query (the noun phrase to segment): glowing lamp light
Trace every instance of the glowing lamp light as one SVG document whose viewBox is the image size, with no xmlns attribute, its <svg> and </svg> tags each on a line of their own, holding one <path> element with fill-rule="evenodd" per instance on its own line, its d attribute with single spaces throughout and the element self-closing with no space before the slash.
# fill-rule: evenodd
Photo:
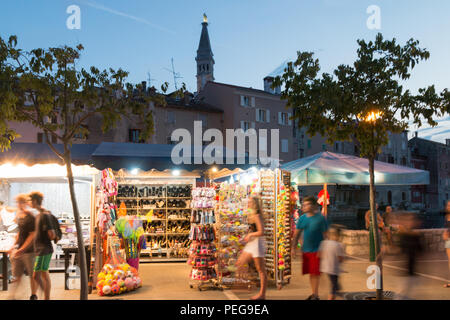
<svg viewBox="0 0 450 320">
<path fill-rule="evenodd" d="M 138 169 L 136 168 L 134 168 L 129 172 L 133 175 L 137 175 L 138 173 Z"/>
<path fill-rule="evenodd" d="M 180 174 L 180 170 L 176 169 L 174 170 L 172 170 L 172 175 L 175 176 L 179 176 Z"/>
<path fill-rule="evenodd" d="M 373 111 L 369 113 L 366 117 L 365 121 L 372 122 L 376 121 L 379 117 L 380 118 L 382 113 L 378 111 L 379 112 L 375 112 Z"/>
<path fill-rule="evenodd" d="M 213 171 L 211 172 L 217 172 L 218 171 L 217 167 L 213 167 L 211 170 Z"/>
</svg>

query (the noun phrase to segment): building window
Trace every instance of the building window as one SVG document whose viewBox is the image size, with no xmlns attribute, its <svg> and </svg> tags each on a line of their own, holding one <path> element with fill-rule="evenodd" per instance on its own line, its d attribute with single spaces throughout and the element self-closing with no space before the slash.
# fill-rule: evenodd
<svg viewBox="0 0 450 320">
<path fill-rule="evenodd" d="M 406 160 L 406 158 L 404 157 L 402 157 L 401 163 L 404 167 L 405 166 L 407 165 Z"/>
<path fill-rule="evenodd" d="M 37 136 L 37 142 L 40 143 L 46 143 L 46 138 L 44 134 L 45 133 L 38 133 Z M 51 135 L 51 142 L 52 144 L 56 144 L 57 143 L 57 139 L 56 135 Z"/>
<path fill-rule="evenodd" d="M 288 125 L 289 121 L 288 113 L 280 112 L 279 113 L 279 124 L 282 125 Z"/>
<path fill-rule="evenodd" d="M 139 129 L 129 129 L 129 142 L 136 143 L 144 143 L 144 140 L 140 139 L 141 130 Z"/>
<path fill-rule="evenodd" d="M 310 149 L 311 149 L 311 141 L 309 138 L 307 141 L 307 148 Z"/>
<path fill-rule="evenodd" d="M 339 144 L 337 141 L 335 144 L 335 151 L 338 152 L 339 152 Z"/>
<path fill-rule="evenodd" d="M 289 152 L 288 151 L 288 139 L 282 139 L 281 142 L 282 142 L 281 151 L 285 153 Z"/>
<path fill-rule="evenodd" d="M 175 113 L 172 111 L 167 111 L 167 123 L 172 124 L 176 123 L 175 122 Z"/>
<path fill-rule="evenodd" d="M 402 192 L 402 201 L 406 201 L 406 193 L 404 192 Z"/>
<path fill-rule="evenodd" d="M 250 122 L 245 121 L 241 121 L 241 128 L 245 133 L 250 127 Z"/>
<path fill-rule="evenodd" d="M 240 96 L 241 98 L 241 106 L 245 107 L 249 107 L 250 105 L 250 98 L 247 96 Z"/>
<path fill-rule="evenodd" d="M 322 149 L 323 151 L 327 151 L 327 149 L 326 144 L 322 144 Z"/>
<path fill-rule="evenodd" d="M 262 109 L 256 109 L 256 113 L 257 113 L 256 117 L 256 121 L 259 122 L 267 122 L 267 117 L 266 117 L 267 115 L 266 110 Z"/>
</svg>

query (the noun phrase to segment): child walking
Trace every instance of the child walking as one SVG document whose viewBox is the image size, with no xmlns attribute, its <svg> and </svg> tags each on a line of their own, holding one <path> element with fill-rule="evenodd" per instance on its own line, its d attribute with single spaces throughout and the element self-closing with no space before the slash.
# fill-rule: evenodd
<svg viewBox="0 0 450 320">
<path fill-rule="evenodd" d="M 328 233 L 328 240 L 323 240 L 320 245 L 319 249 L 320 265 L 320 272 L 328 274 L 330 281 L 331 285 L 329 297 L 329 300 L 335 300 L 337 292 L 340 290 L 338 282 L 338 277 L 341 272 L 340 266 L 344 259 L 344 252 L 343 245 L 339 242 L 340 236 L 340 228 L 336 226 L 331 226 Z"/>
</svg>

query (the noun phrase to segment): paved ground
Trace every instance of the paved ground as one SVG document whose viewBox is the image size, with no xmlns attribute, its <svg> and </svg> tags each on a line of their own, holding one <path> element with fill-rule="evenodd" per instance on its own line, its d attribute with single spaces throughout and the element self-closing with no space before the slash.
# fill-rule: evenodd
<svg viewBox="0 0 450 320">
<path fill-rule="evenodd" d="M 189 287 L 188 275 L 190 268 L 184 263 L 147 263 L 140 266 L 140 273 L 143 280 L 144 286 L 136 291 L 113 297 L 100 297 L 94 294 L 90 295 L 88 299 L 143 299 L 178 300 L 182 299 L 197 300 L 208 300 L 247 299 L 256 293 L 256 288 L 251 291 L 244 289 L 237 289 L 221 291 L 214 290 L 200 291 Z M 414 290 L 409 290 L 408 297 L 415 299 L 427 299 L 450 300 L 450 288 L 442 288 L 448 276 L 448 264 L 446 254 L 429 254 L 421 257 L 418 266 L 418 275 L 414 283 Z M 342 274 L 340 280 L 343 292 L 358 292 L 369 291 L 366 286 L 367 276 L 366 269 L 371 264 L 366 257 L 348 257 L 342 268 L 347 272 Z M 294 272 L 290 283 L 279 290 L 274 287 L 270 287 L 267 293 L 267 298 L 280 300 L 305 299 L 310 293 L 308 277 L 301 275 L 301 261 L 298 257 L 294 260 L 293 267 Z M 386 256 L 384 262 L 384 289 L 399 293 L 404 279 L 403 275 L 405 262 L 402 257 Z M 59 299 L 63 300 L 78 299 L 79 290 L 64 290 L 64 273 L 52 273 L 52 299 Z M 24 299 L 29 298 L 29 283 L 27 277 L 15 298 Z M 322 298 L 326 298 L 329 286 L 328 279 L 323 275 L 320 285 L 320 294 Z M 8 292 L 0 291 L 0 299 L 8 299 Z"/>
</svg>

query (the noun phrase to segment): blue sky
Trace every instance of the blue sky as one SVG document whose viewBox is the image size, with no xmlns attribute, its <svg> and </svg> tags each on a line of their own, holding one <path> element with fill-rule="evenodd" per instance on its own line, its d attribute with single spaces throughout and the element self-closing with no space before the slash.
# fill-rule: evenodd
<svg viewBox="0 0 450 320">
<path fill-rule="evenodd" d="M 22 0 L 1 0 L 0 21 L 0 35 L 18 34 L 21 45 L 27 49 L 50 46 L 84 44 L 85 50 L 81 64 L 103 67 L 121 67 L 130 72 L 129 80 L 135 83 L 146 79 L 149 70 L 158 85 L 163 81 L 173 82 L 171 74 L 163 68 L 170 68 L 170 58 L 174 58 L 175 70 L 179 72 L 190 90 L 195 92 L 195 56 L 201 29 L 202 15 L 205 11 L 210 21 L 209 32 L 215 59 L 215 77 L 217 81 L 258 88 L 263 88 L 262 79 L 287 59 L 294 59 L 297 50 L 315 51 L 324 71 L 330 71 L 339 63 L 351 63 L 355 56 L 356 38 L 373 39 L 378 30 L 369 30 L 366 25 L 368 5 L 376 4 L 381 8 L 381 32 L 388 38 L 395 37 L 403 42 L 412 37 L 421 41 L 421 45 L 431 50 L 431 58 L 417 67 L 409 86 L 412 90 L 433 82 L 440 88 L 450 87 L 450 58 L 450 21 L 448 17 L 450 2 L 445 0 L 435 0 L 431 2 L 398 0 L 394 1 L 334 0 L 208 0 L 176 1 L 136 0 L 132 1 L 102 0 L 44 0 L 40 1 Z M 81 7 L 81 30 L 70 30 L 66 28 L 67 8 L 71 3 Z"/>
<path fill-rule="evenodd" d="M 121 67 L 130 72 L 129 81 L 136 83 L 147 79 L 147 72 L 151 71 L 152 83 L 158 87 L 166 80 L 173 86 L 173 76 L 163 68 L 170 68 L 172 56 L 176 70 L 183 78 L 178 82 L 185 82 L 190 91 L 196 91 L 196 73 L 195 57 L 201 30 L 202 15 L 205 11 L 209 20 L 209 33 L 215 60 L 215 81 L 263 89 L 263 77 L 275 70 L 283 61 L 295 59 L 296 51 L 315 51 L 324 72 L 330 72 L 339 64 L 352 62 L 355 58 L 356 38 L 373 39 L 379 31 L 387 38 L 395 37 L 402 43 L 413 37 L 431 52 L 431 58 L 417 66 L 407 86 L 412 90 L 434 83 L 439 90 L 450 87 L 450 18 L 450 0 L 421 1 L 415 0 L 382 1 L 378 0 L 169 0 L 133 0 L 127 1 L 107 0 L 0 0 L 0 36 L 5 37 L 11 34 L 18 34 L 20 47 L 27 48 L 83 44 L 85 48 L 81 62 L 83 66 L 95 65 L 100 68 Z M 67 7 L 74 4 L 81 8 L 81 30 L 70 30 L 66 28 Z M 365 25 L 369 15 L 366 10 L 369 5 L 378 5 L 381 10 L 381 30 L 371 30 Z"/>
</svg>

